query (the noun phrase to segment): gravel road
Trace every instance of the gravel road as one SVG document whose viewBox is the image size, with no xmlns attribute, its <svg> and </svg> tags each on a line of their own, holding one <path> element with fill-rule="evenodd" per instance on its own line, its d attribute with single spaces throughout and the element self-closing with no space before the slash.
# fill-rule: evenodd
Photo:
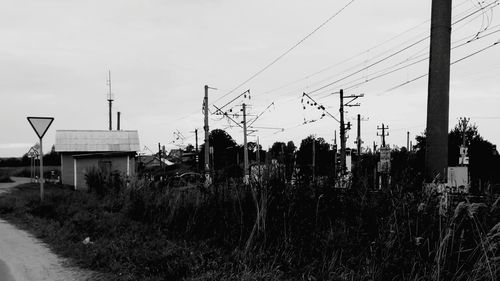
<svg viewBox="0 0 500 281">
<path fill-rule="evenodd" d="M 0 280 L 5 281 L 68 281 L 92 280 L 94 275 L 92 272 L 72 267 L 65 266 L 63 259 L 56 256 L 47 246 L 27 232 L 19 229 L 4 220 L 0 219 Z M 12 183 L 0 183 L 0 194 L 17 185 L 24 183 L 30 182 L 30 178 L 11 178 L 16 182 Z"/>
</svg>

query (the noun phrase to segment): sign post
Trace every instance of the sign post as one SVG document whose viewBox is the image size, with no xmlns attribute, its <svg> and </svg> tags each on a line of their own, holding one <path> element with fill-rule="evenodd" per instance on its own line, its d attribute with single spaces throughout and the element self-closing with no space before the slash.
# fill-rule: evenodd
<svg viewBox="0 0 500 281">
<path fill-rule="evenodd" d="M 30 176 L 31 182 L 33 182 L 35 177 L 35 171 L 34 171 L 36 163 L 36 159 L 38 155 L 38 153 L 35 147 L 31 147 L 27 154 L 28 158 L 30 158 Z"/>
<path fill-rule="evenodd" d="M 39 150 L 40 160 L 40 198 L 42 202 L 44 198 L 44 188 L 43 165 L 43 148 L 42 139 L 48 129 L 52 123 L 54 119 L 53 117 L 27 117 L 27 119 L 30 124 L 39 138 L 40 144 Z"/>
</svg>

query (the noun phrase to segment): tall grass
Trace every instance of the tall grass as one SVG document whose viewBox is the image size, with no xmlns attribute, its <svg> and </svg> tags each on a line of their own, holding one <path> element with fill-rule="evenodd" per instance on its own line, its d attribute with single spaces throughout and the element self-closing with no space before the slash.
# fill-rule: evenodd
<svg viewBox="0 0 500 281">
<path fill-rule="evenodd" d="M 370 189 L 370 180 L 355 180 L 352 190 L 334 190 L 330 187 L 305 184 L 290 185 L 270 175 L 261 182 L 253 182 L 248 186 L 226 182 L 218 182 L 209 188 L 170 188 L 158 182 L 138 181 L 126 185 L 123 181 L 102 181 L 102 191 L 90 193 L 50 188 L 44 203 L 40 205 L 34 191 L 33 198 L 0 200 L 0 213 L 20 216 L 26 213 L 37 220 L 50 221 L 56 231 L 56 238 L 47 229 L 42 234 L 49 236 L 48 242 L 63 244 L 62 253 L 78 260 L 83 266 L 113 272 L 116 280 L 173 280 L 177 279 L 198 280 L 474 280 L 497 280 L 500 266 L 500 201 L 473 202 L 465 198 L 452 198 L 445 207 L 436 193 L 423 194 L 411 176 L 403 176 L 389 189 L 375 192 Z M 88 236 L 95 243 L 85 247 L 80 241 Z M 20 192 L 9 196 L 18 197 L 25 193 Z"/>
</svg>

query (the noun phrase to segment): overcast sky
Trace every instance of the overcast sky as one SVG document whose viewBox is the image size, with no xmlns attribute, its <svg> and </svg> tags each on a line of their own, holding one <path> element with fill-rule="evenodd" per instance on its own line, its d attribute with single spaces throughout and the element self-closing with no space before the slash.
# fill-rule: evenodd
<svg viewBox="0 0 500 281">
<path fill-rule="evenodd" d="M 252 126 L 284 128 L 284 131 L 261 129 L 248 138 L 250 142 L 258 138 L 265 148 L 275 141 L 293 140 L 298 147 L 302 139 L 313 133 L 331 143 L 339 124 L 329 116 L 320 119 L 322 112 L 309 106 L 304 110 L 301 102 L 302 92 L 311 93 L 333 116 L 338 117 L 339 96 L 332 93 L 346 87 L 345 94 L 365 94 L 358 100 L 362 106 L 349 108 L 345 118 L 353 123 L 353 130 L 349 132 L 348 146 L 353 146 L 356 132 L 354 119 L 358 113 L 368 120 L 362 122 L 362 138 L 366 147 L 380 141 L 375 129 L 383 123 L 389 126 L 387 141 L 390 145 L 406 146 L 406 132 L 410 130 L 411 138 L 424 131 L 426 122 L 427 76 L 399 87 L 426 73 L 428 68 L 427 56 L 429 40 L 431 0 L 357 0 L 265 71 L 230 94 L 233 89 L 285 52 L 344 7 L 351 0 L 276 0 L 272 1 L 208 0 L 118 0 L 114 1 L 34 0 L 2 0 L 0 12 L 0 90 L 2 99 L 0 114 L 0 157 L 21 156 L 38 140 L 25 116 L 53 116 L 55 120 L 44 139 L 44 147 L 48 148 L 55 142 L 55 130 L 70 129 L 108 129 L 107 74 L 111 70 L 114 98 L 112 126 L 116 127 L 116 110 L 122 113 L 122 129 L 139 131 L 141 147 L 147 146 L 156 152 L 158 141 L 169 148 L 194 142 L 194 130 L 198 128 L 200 144 L 203 138 L 203 117 L 201 110 L 205 84 L 218 89 L 209 91 L 209 103 L 220 106 L 250 88 L 251 99 L 237 99 L 225 108 L 237 114 L 243 101 L 249 105 L 249 119 L 262 112 L 269 104 L 274 103 Z M 499 114 L 500 43 L 454 64 L 451 69 L 450 106 L 450 128 L 454 126 L 460 116 L 467 116 L 478 125 L 481 135 L 495 144 L 500 143 Z M 454 0 L 452 42 L 452 62 L 496 43 L 500 39 L 499 10 L 496 0 L 480 1 L 488 8 L 481 10 L 477 0 Z M 210 129 L 219 128 L 227 130 L 237 142 L 242 143 L 242 130 L 233 126 L 225 119 L 213 114 L 210 118 Z M 183 143 L 173 135 L 177 130 L 186 138 Z"/>
</svg>

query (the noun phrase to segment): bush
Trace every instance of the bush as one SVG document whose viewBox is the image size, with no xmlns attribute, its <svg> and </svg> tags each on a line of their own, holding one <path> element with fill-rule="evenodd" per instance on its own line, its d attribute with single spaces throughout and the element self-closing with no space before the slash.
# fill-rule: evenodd
<svg viewBox="0 0 500 281">
<path fill-rule="evenodd" d="M 0 183 L 9 183 L 13 182 L 11 178 L 9 177 L 11 176 L 1 175 L 0 176 Z"/>
</svg>

